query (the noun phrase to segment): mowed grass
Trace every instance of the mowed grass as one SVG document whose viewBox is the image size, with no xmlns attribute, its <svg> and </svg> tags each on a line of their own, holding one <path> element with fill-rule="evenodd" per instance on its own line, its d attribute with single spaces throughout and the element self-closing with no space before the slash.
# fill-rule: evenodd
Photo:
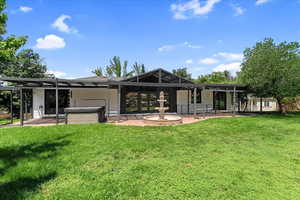
<svg viewBox="0 0 300 200">
<path fill-rule="evenodd" d="M 55 126 L 49 127 L 31 127 L 0 129 L 0 199 L 62 199 L 66 200 L 87 199 L 187 199 L 224 199 L 283 200 L 300 199 L 300 114 L 292 114 L 288 116 L 268 115 L 253 117 L 244 117 L 212 119 L 192 124 L 169 127 L 136 127 L 116 126 L 107 124 Z"/>
</svg>

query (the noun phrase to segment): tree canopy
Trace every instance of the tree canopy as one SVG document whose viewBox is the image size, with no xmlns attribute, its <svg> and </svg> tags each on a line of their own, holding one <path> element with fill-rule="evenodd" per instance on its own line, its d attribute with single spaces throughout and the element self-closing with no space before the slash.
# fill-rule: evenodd
<svg viewBox="0 0 300 200">
<path fill-rule="evenodd" d="M 298 42 L 283 42 L 276 44 L 272 38 L 267 38 L 262 41 L 257 43 L 253 48 L 247 48 L 244 52 L 244 60 L 242 64 L 242 68 L 238 78 L 240 82 L 248 85 L 250 92 L 254 93 L 258 97 L 274 97 L 278 102 L 281 113 L 284 112 L 283 107 L 283 99 L 286 97 L 294 97 L 299 94 L 300 84 L 300 65 L 299 48 L 300 46 Z"/>
<path fill-rule="evenodd" d="M 140 75 L 146 72 L 145 65 L 143 64 L 137 64 L 139 63 L 135 62 L 131 69 L 128 70 L 128 62 L 126 59 L 123 63 L 120 58 L 121 57 L 115 56 L 111 59 L 110 60 L 110 64 L 107 66 L 103 68 L 99 67 L 92 71 L 96 76 L 118 77 L 121 77 L 125 78 L 130 77 L 134 75 Z"/>
<path fill-rule="evenodd" d="M 7 15 L 4 11 L 6 7 L 6 0 L 0 0 L 0 76 L 22 77 L 31 78 L 38 78 L 47 76 L 47 69 L 45 65 L 39 55 L 30 49 L 26 49 L 21 51 L 18 50 L 27 42 L 27 36 L 17 37 L 13 35 L 6 37 L 5 39 L 4 34 L 6 33 L 6 29 Z"/>
<path fill-rule="evenodd" d="M 43 60 L 41 59 L 39 54 L 30 49 L 26 49 L 21 51 L 15 56 L 15 58 L 11 60 L 3 71 L 2 70 L 2 75 L 10 77 L 14 77 L 33 78 L 42 78 L 47 76 L 47 68 L 45 64 L 43 64 Z"/>
<path fill-rule="evenodd" d="M 213 72 L 210 74 L 209 74 L 198 76 L 197 80 L 196 78 L 195 81 L 197 83 L 208 83 L 215 84 L 230 83 L 234 83 L 236 82 L 236 78 L 235 77 L 231 75 L 229 71 L 226 71 L 222 72 Z"/>
<path fill-rule="evenodd" d="M 187 68 L 177 68 L 179 69 L 174 69 L 173 68 L 172 73 L 176 75 L 184 78 L 188 80 L 192 80 L 192 76 L 191 74 L 187 72 Z"/>
</svg>

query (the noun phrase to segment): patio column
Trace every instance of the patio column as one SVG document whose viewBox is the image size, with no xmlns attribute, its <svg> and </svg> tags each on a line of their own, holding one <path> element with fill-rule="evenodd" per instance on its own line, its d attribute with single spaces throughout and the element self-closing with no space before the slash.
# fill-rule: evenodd
<svg viewBox="0 0 300 200">
<path fill-rule="evenodd" d="M 21 86 L 20 91 L 20 126 L 23 126 L 24 124 L 24 119 L 23 116 L 24 118 L 23 111 L 23 90 Z"/>
<path fill-rule="evenodd" d="M 118 121 L 120 121 L 120 117 L 121 105 L 120 106 L 121 98 L 121 85 L 118 85 L 117 98 L 118 111 L 117 115 L 118 113 Z"/>
<path fill-rule="evenodd" d="M 190 88 L 188 88 L 188 92 L 187 105 L 187 114 L 189 115 L 190 114 L 189 112 L 190 108 L 189 110 L 190 98 L 189 100 L 190 94 Z"/>
<path fill-rule="evenodd" d="M 204 105 L 203 103 L 203 118 L 206 118 L 207 106 L 208 105 Z M 201 105 L 203 101 L 202 94 L 205 93 L 205 87 L 203 87 L 201 93 Z"/>
<path fill-rule="evenodd" d="M 58 104 L 58 80 L 56 77 L 56 86 L 55 90 L 56 92 L 56 125 L 60 124 L 59 123 L 59 119 Z"/>
<path fill-rule="evenodd" d="M 10 99 L 10 107 L 11 121 L 11 125 L 13 122 L 13 90 L 11 90 Z"/>
<path fill-rule="evenodd" d="M 263 112 L 263 108 L 262 103 L 263 101 L 261 96 L 260 101 L 260 112 L 262 113 Z"/>
<path fill-rule="evenodd" d="M 194 106 L 194 118 L 196 118 L 196 113 L 197 115 L 196 110 L 197 109 L 196 102 L 197 102 L 196 99 L 197 92 L 197 88 L 194 88 L 194 100 L 193 98 Z"/>
<path fill-rule="evenodd" d="M 236 86 L 234 86 L 233 99 L 233 116 L 235 116 L 236 112 Z"/>
</svg>

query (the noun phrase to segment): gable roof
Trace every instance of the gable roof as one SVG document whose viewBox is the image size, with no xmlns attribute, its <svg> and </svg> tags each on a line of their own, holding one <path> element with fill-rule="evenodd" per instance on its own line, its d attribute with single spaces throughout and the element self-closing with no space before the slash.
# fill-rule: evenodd
<svg viewBox="0 0 300 200">
<path fill-rule="evenodd" d="M 193 84 L 193 82 L 192 81 L 179 76 L 168 71 L 164 69 L 160 68 L 157 69 L 153 70 L 152 70 L 143 74 L 127 78 L 126 78 L 121 81 L 138 82 L 144 82 L 143 79 L 144 81 L 147 77 L 151 77 L 151 76 L 156 78 L 159 79 L 159 73 L 161 73 L 161 76 L 162 82 L 167 83 L 180 83 L 178 82 L 185 83 L 189 83 Z"/>
</svg>

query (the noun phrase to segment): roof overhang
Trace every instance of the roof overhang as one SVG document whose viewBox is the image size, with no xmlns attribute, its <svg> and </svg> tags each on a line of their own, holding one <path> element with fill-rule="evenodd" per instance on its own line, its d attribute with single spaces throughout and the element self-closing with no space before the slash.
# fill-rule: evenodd
<svg viewBox="0 0 300 200">
<path fill-rule="evenodd" d="M 239 84 L 206 84 L 184 83 L 155 83 L 141 82 L 119 81 L 114 81 L 110 80 L 104 81 L 93 81 L 65 79 L 45 78 L 16 78 L 0 77 L 0 80 L 5 82 L 14 83 L 16 87 L 39 88 L 55 87 L 64 88 L 103 88 L 123 86 L 147 87 L 158 87 L 181 88 L 192 88 L 209 89 L 230 90 L 235 88 L 237 90 L 245 90 L 247 86 Z"/>
</svg>

